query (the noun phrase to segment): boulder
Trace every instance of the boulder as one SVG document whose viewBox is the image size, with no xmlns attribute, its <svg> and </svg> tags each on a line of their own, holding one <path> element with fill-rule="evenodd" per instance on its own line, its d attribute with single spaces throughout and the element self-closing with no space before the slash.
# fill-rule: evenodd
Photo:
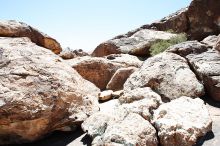
<svg viewBox="0 0 220 146">
<path fill-rule="evenodd" d="M 136 145 L 143 146 L 147 145 L 152 146 L 157 146 L 157 140 L 156 131 L 152 125 L 146 120 L 144 119 L 139 115 L 135 113 L 128 113 L 126 110 L 122 109 L 118 109 L 112 112 L 104 113 L 99 112 L 94 114 L 87 119 L 82 125 L 82 129 L 88 133 L 93 139 L 92 144 L 93 146 L 110 145 Z"/>
<path fill-rule="evenodd" d="M 99 100 L 103 101 L 111 99 L 113 96 L 112 97 L 113 91 L 111 90 L 104 90 L 106 91 L 102 91 L 102 92 L 98 94 Z"/>
<path fill-rule="evenodd" d="M 174 34 L 166 32 L 151 30 L 147 29 L 143 29 L 143 30 L 138 31 L 133 34 L 130 36 L 124 36 L 122 37 L 109 40 L 103 43 L 98 46 L 97 47 L 92 54 L 92 56 L 100 57 L 102 56 L 106 56 L 110 54 L 118 54 L 122 53 L 125 54 L 129 54 L 139 56 L 149 56 L 150 54 L 149 50 L 152 44 L 159 40 L 168 40 L 177 35 L 175 34 Z"/>
<path fill-rule="evenodd" d="M 158 132 L 159 139 L 162 146 L 194 146 L 198 139 L 199 138 L 203 136 L 208 132 L 212 130 L 212 121 L 208 111 L 203 101 L 199 98 L 193 99 L 189 97 L 181 97 L 179 98 L 174 100 L 168 103 L 162 104 L 158 109 L 154 111 L 153 119 L 153 123 Z"/>
<path fill-rule="evenodd" d="M 111 79 L 115 72 L 120 68 L 122 68 L 132 66 L 141 66 L 142 62 L 137 57 L 129 55 L 113 55 L 111 56 L 107 56 L 106 58 L 96 57 L 84 56 L 86 57 L 79 57 L 74 59 L 66 60 L 66 64 L 67 63 L 77 70 L 80 75 L 87 80 L 88 80 L 93 83 L 102 90 L 106 89 L 106 87 L 108 83 Z"/>
<path fill-rule="evenodd" d="M 121 102 L 121 107 L 122 107 L 128 111 L 131 112 L 136 113 L 140 115 L 145 119 L 149 121 L 152 120 L 152 116 L 153 110 L 157 109 L 162 103 L 161 96 L 156 93 L 152 91 L 149 87 L 146 87 L 142 88 L 137 88 L 133 90 L 129 91 L 125 91 L 123 95 L 119 98 L 120 104 Z"/>
<path fill-rule="evenodd" d="M 123 89 L 123 86 L 125 82 L 130 75 L 138 69 L 135 67 L 129 67 L 127 68 L 122 68 L 118 69 L 112 77 L 108 84 L 107 84 L 106 88 L 114 91 L 121 90 Z"/>
<path fill-rule="evenodd" d="M 110 61 L 115 63 L 119 63 L 124 64 L 127 66 L 131 66 L 139 68 L 142 64 L 143 63 L 142 58 L 139 58 L 135 56 L 127 54 L 113 54 L 103 57 Z"/>
<path fill-rule="evenodd" d="M 215 45 L 214 46 L 215 49 L 220 52 L 220 35 L 219 35 Z"/>
<path fill-rule="evenodd" d="M 163 100 L 167 101 L 178 98 L 182 96 L 199 97 L 203 95 L 204 93 L 204 88 L 202 84 L 198 81 L 195 75 L 190 69 L 187 63 L 186 59 L 185 59 L 178 55 L 171 53 L 164 52 L 148 59 L 144 62 L 140 69 L 132 74 L 131 75 L 127 80 L 124 85 L 124 90 L 127 91 L 132 90 L 136 88 L 143 87 L 150 87 L 156 92 L 161 95 Z"/>
<path fill-rule="evenodd" d="M 56 130 L 63 130 L 65 131 L 70 130 L 80 124 L 90 115 L 99 110 L 97 97 L 100 90 L 95 85 L 84 79 L 73 69 L 69 65 L 65 64 L 61 58 L 45 48 L 40 47 L 33 43 L 27 38 L 0 38 L 0 144 L 19 143 L 29 142 L 43 137 L 44 135 Z"/>
<path fill-rule="evenodd" d="M 69 48 L 67 48 L 63 50 L 62 51 L 59 55 L 61 58 L 66 59 L 72 59 L 77 57 L 88 56 L 89 56 L 89 54 L 85 52 L 81 49 L 73 50 Z"/>
<path fill-rule="evenodd" d="M 0 24 L 0 37 L 28 37 L 30 40 L 38 45 L 48 49 L 52 51 L 57 54 L 59 54 L 62 50 L 62 49 L 59 43 L 54 39 L 47 35 L 32 27 L 22 22 L 18 22 L 13 20 L 2 21 L 1 19 Z"/>
<path fill-rule="evenodd" d="M 215 35 L 211 35 L 207 37 L 200 42 L 204 44 L 205 44 L 212 48 L 213 47 L 215 46 L 216 42 L 217 42 L 218 36 Z"/>
<path fill-rule="evenodd" d="M 171 52 L 179 55 L 183 57 L 184 57 L 190 54 L 199 54 L 208 50 L 209 46 L 208 46 L 197 41 L 185 41 L 187 42 L 180 43 L 172 46 L 167 49 L 166 52 Z"/>
<path fill-rule="evenodd" d="M 204 83 L 207 93 L 208 91 L 209 96 L 213 98 L 215 100 L 220 101 L 220 53 L 216 50 L 212 49 L 214 50 L 209 50 L 203 53 L 199 54 L 191 54 L 187 56 L 187 58 L 192 67 L 199 78 Z"/>
<path fill-rule="evenodd" d="M 125 67 L 125 65 L 118 63 L 114 63 L 104 58 L 92 57 L 86 56 L 84 57 L 79 57 L 74 59 L 66 60 L 66 64 L 67 63 L 73 67 L 83 78 L 93 83 L 99 88 L 102 90 L 103 90 L 107 87 L 106 86 L 114 74 L 119 68 L 124 67 Z"/>
</svg>

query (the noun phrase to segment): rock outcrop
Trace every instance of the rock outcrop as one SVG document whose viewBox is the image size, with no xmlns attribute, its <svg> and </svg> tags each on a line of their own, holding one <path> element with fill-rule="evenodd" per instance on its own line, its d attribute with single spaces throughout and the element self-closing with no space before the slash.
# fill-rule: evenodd
<svg viewBox="0 0 220 146">
<path fill-rule="evenodd" d="M 10 20 L 8 21 L 0 21 L 0 37 L 28 37 L 30 40 L 38 45 L 48 49 L 52 51 L 57 54 L 59 54 L 62 50 L 62 49 L 59 43 L 54 39 L 47 35 L 32 27 L 24 23 L 15 21 L 14 20 Z"/>
<path fill-rule="evenodd" d="M 195 144 L 199 138 L 203 136 L 212 129 L 212 121 L 210 117 L 209 113 L 203 101 L 199 98 L 193 99 L 189 97 L 182 97 L 174 100 L 169 103 L 162 104 L 158 109 L 154 111 L 153 119 L 154 126 L 156 127 L 160 141 L 161 146 L 191 146 Z"/>
<path fill-rule="evenodd" d="M 157 55 L 146 60 L 138 71 L 134 72 L 127 80 L 124 85 L 124 90 L 129 91 L 127 90 L 132 90 L 136 88 L 143 87 L 151 87 L 152 89 L 163 97 L 163 100 L 170 100 L 175 99 L 182 96 L 199 97 L 203 95 L 204 93 L 204 88 L 202 84 L 198 81 L 195 75 L 190 69 L 187 63 L 186 59 L 185 59 L 178 55 L 172 53 L 168 53 L 166 52 Z"/>
<path fill-rule="evenodd" d="M 0 144 L 21 143 L 33 141 L 42 137 L 46 134 L 56 130 L 70 130 L 81 123 L 90 115 L 94 112 L 98 111 L 98 101 L 97 96 L 100 91 L 95 85 L 84 79 L 73 69 L 62 61 L 62 59 L 47 49 L 40 47 L 33 43 L 27 38 L 0 38 Z"/>
<path fill-rule="evenodd" d="M 215 100 L 220 101 L 220 53 L 216 50 L 212 49 L 200 54 L 191 54 L 187 56 L 187 58 L 189 61 L 195 72 L 201 81 L 203 81 L 203 82 L 210 97 L 211 97 Z"/>
<path fill-rule="evenodd" d="M 218 0 L 193 0 L 189 6 L 188 8 L 182 9 L 179 11 L 170 15 L 170 16 L 164 18 L 157 22 L 155 22 L 149 25 L 146 25 L 140 28 L 151 28 L 162 31 L 169 30 L 173 30 L 176 32 L 183 32 L 187 33 L 190 39 L 193 40 L 201 40 L 210 35 L 218 35 L 220 32 L 220 13 L 219 9 L 220 5 L 220 1 Z"/>
<path fill-rule="evenodd" d="M 67 59 L 72 59 L 77 57 L 88 56 L 90 55 L 82 50 L 83 49 L 71 50 L 70 48 L 66 48 L 63 50 L 62 51 L 59 55 L 60 57 L 66 60 Z"/>
<path fill-rule="evenodd" d="M 125 54 L 129 54 L 139 56 L 148 56 L 150 55 L 150 51 L 149 50 L 152 44 L 159 40 L 168 40 L 177 35 L 171 33 L 159 31 L 151 30 L 147 29 L 143 29 L 143 30 L 138 31 L 130 36 L 128 36 L 126 35 L 119 38 L 115 38 L 105 42 L 101 44 L 96 48 L 92 54 L 92 56 L 100 57 L 105 56 L 112 54 L 121 54 L 119 53 Z"/>
<path fill-rule="evenodd" d="M 75 69 L 76 69 L 81 76 L 87 80 L 88 80 L 93 83 L 102 90 L 106 89 L 106 87 L 109 82 L 116 71 L 121 68 L 126 67 L 133 66 L 137 67 L 141 65 L 143 63 L 137 57 L 129 55 L 124 55 L 118 54 L 120 55 L 115 55 L 107 56 L 106 58 L 96 57 L 89 57 L 89 56 L 74 58 L 76 59 L 67 60 L 66 62 L 70 65 Z"/>
</svg>

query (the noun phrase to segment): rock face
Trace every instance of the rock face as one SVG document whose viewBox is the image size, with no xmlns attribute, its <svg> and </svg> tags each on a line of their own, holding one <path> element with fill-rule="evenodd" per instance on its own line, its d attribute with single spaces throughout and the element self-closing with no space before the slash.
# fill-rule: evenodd
<svg viewBox="0 0 220 146">
<path fill-rule="evenodd" d="M 220 52 L 220 35 L 219 35 L 215 45 L 214 48 Z"/>
<path fill-rule="evenodd" d="M 195 75 L 190 69 L 188 65 L 186 60 L 178 55 L 171 53 L 166 53 L 166 52 L 157 55 L 146 60 L 143 64 L 139 71 L 133 73 L 127 80 L 124 85 L 124 90 L 128 91 L 139 87 L 150 87 L 155 91 L 160 94 L 163 98 L 163 100 L 170 100 L 183 96 L 198 97 L 203 95 L 204 93 L 204 88 L 202 84 L 198 81 Z"/>
<path fill-rule="evenodd" d="M 75 59 L 67 60 L 66 62 L 71 65 L 74 69 L 76 69 L 81 76 L 86 79 L 92 82 L 93 83 L 102 90 L 103 90 L 107 87 L 106 86 L 111 79 L 114 74 L 119 68 L 133 66 L 139 66 L 143 63 L 137 57 L 128 55 L 113 55 L 111 56 L 107 56 L 107 58 L 93 57 L 85 56 L 87 57 L 80 57 Z"/>
<path fill-rule="evenodd" d="M 182 9 L 179 11 L 169 16 L 164 18 L 158 22 L 153 23 L 150 25 L 143 26 L 142 28 L 152 28 L 163 31 L 168 30 L 174 30 L 176 32 L 183 32 L 187 33 L 190 39 L 195 40 L 201 40 L 210 35 L 216 35 L 220 33 L 220 13 L 219 9 L 220 5 L 220 1 L 218 0 L 193 0 L 188 8 Z"/>
<path fill-rule="evenodd" d="M 44 34 L 36 29 L 24 23 L 15 21 L 13 20 L 9 20 L 11 21 L 0 21 L 0 37 L 26 37 L 30 38 L 32 42 L 36 43 L 38 45 L 48 49 L 52 51 L 57 54 L 59 54 L 60 53 L 62 49 L 59 43 L 54 39 L 45 34 Z"/>
<path fill-rule="evenodd" d="M 61 58 L 66 59 L 72 59 L 77 57 L 88 56 L 89 56 L 89 54 L 85 52 L 81 49 L 76 50 L 72 50 L 69 48 L 67 48 L 63 50 L 62 51 L 59 55 Z"/>
<path fill-rule="evenodd" d="M 181 97 L 181 98 L 174 100 L 169 103 L 162 104 L 158 109 L 154 111 L 153 120 L 154 125 L 158 131 L 158 135 L 160 140 L 160 144 L 163 146 L 191 146 L 195 144 L 198 138 L 204 136 L 207 132 L 211 131 L 212 125 L 212 121 L 210 117 L 209 113 L 203 101 L 199 98 L 193 99 L 189 97 Z"/>
<path fill-rule="evenodd" d="M 171 38 L 176 36 L 176 35 L 171 33 L 159 31 L 144 29 L 139 31 L 138 31 L 130 36 L 126 36 L 126 35 L 119 38 L 116 38 L 108 41 L 101 44 L 96 48 L 92 54 L 92 56 L 100 57 L 102 56 L 106 56 L 110 54 L 118 54 L 122 53 L 125 54 L 129 54 L 139 56 L 149 56 L 150 54 L 149 50 L 152 44 L 157 41 L 160 40 L 167 40 Z"/>
<path fill-rule="evenodd" d="M 171 52 L 179 55 L 183 57 L 184 57 L 190 54 L 199 54 L 203 52 L 207 51 L 209 46 L 208 46 L 197 41 L 188 41 L 178 44 L 172 46 L 167 49 L 166 52 Z"/>
<path fill-rule="evenodd" d="M 210 35 L 212 36 L 209 36 L 202 40 L 201 42 L 208 45 L 210 47 L 214 47 L 215 46 L 218 39 L 218 36 L 214 35 Z"/>
<path fill-rule="evenodd" d="M 85 80 L 73 69 L 62 61 L 62 59 L 47 49 L 40 47 L 31 42 L 28 38 L 0 38 L 0 144 L 16 143 L 20 143 L 32 141 L 42 137 L 42 136 L 55 130 L 70 130 L 85 120 L 90 115 L 98 110 L 97 96 L 100 91 L 95 85 Z"/>
<path fill-rule="evenodd" d="M 191 54 L 187 56 L 187 58 L 198 76 L 203 82 L 209 95 L 214 99 L 220 101 L 220 53 L 217 51 L 213 49 L 214 50 L 209 50 L 203 53 L 199 54 Z"/>
<path fill-rule="evenodd" d="M 147 145 L 152 146 L 157 146 L 157 141 L 156 132 L 152 125 L 148 121 L 152 120 L 152 116 L 153 110 L 157 109 L 161 103 L 161 97 L 146 86 L 145 88 L 140 88 L 126 93 L 118 99 L 111 100 L 100 105 L 100 112 L 98 112 L 89 117 L 82 125 L 82 129 L 89 135 L 93 138 L 92 145 L 98 145 L 96 146 L 107 145 L 137 145 L 143 146 Z"/>
<path fill-rule="evenodd" d="M 106 88 L 114 91 L 121 90 L 123 89 L 123 86 L 125 82 L 131 74 L 137 70 L 137 68 L 133 67 L 130 67 L 126 68 L 122 68 L 118 69 L 112 77 L 108 84 L 107 84 Z"/>
<path fill-rule="evenodd" d="M 191 39 L 194 39 L 201 40 L 206 37 L 210 35 L 216 35 L 220 33 L 220 10 L 219 12 L 220 5 L 220 1 L 218 0 L 193 0 L 190 5 L 187 12 L 187 16 L 189 21 L 189 27 L 187 32 L 190 36 Z"/>
</svg>

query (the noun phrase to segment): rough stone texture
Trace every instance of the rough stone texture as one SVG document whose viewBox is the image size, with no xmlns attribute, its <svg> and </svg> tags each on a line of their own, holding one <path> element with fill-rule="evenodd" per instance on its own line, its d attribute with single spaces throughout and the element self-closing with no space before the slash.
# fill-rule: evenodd
<svg viewBox="0 0 220 146">
<path fill-rule="evenodd" d="M 86 131 L 89 135 L 93 137 L 93 141 L 92 144 L 93 146 L 114 145 L 134 145 L 145 146 L 146 144 L 150 146 L 157 146 L 157 142 L 156 131 L 152 125 L 146 120 L 145 120 L 139 115 L 135 113 L 128 113 L 126 110 L 122 109 L 118 109 L 113 112 L 103 113 L 96 113 L 89 117 L 82 125 L 83 130 Z"/>
<path fill-rule="evenodd" d="M 118 63 L 114 63 L 103 58 L 93 57 L 86 56 L 84 57 L 80 57 L 73 59 L 65 61 L 74 68 L 81 76 L 87 80 L 88 80 L 93 83 L 102 90 L 104 90 L 106 87 L 111 78 L 118 69 L 122 67 L 125 67 L 125 65 Z"/>
<path fill-rule="evenodd" d="M 85 80 L 73 69 L 62 61 L 62 59 L 50 51 L 34 44 L 27 38 L 0 38 L 0 144 L 29 142 L 35 140 L 55 130 L 68 130 L 84 121 L 87 117 L 98 110 L 98 101 L 97 96 L 100 91 L 95 85 Z"/>
<path fill-rule="evenodd" d="M 185 41 L 187 42 L 180 43 L 172 46 L 167 49 L 166 52 L 171 52 L 179 55 L 183 57 L 184 57 L 190 54 L 199 54 L 208 50 L 209 46 L 203 44 L 197 41 Z"/>
<path fill-rule="evenodd" d="M 190 27 L 189 27 L 187 32 L 191 39 L 194 39 L 201 40 L 206 37 L 210 35 L 216 35 L 220 33 L 220 10 L 219 12 L 220 5 L 220 1 L 218 0 L 193 0 L 190 5 L 188 9 L 187 14 L 189 22 L 188 22 Z"/>
<path fill-rule="evenodd" d="M 111 90 L 104 90 L 106 91 L 102 91 L 102 92 L 98 94 L 99 100 L 103 101 L 108 100 L 112 98 L 112 95 L 113 91 Z"/>
<path fill-rule="evenodd" d="M 153 120 L 154 125 L 158 131 L 158 135 L 160 140 L 161 145 L 166 146 L 191 146 L 195 144 L 198 138 L 202 137 L 203 136 L 208 132 L 212 130 L 212 121 L 208 111 L 203 101 L 199 98 L 193 99 L 189 97 L 181 97 L 181 98 L 174 100 L 169 103 L 162 104 L 158 109 L 154 111 L 154 113 L 153 117 L 154 121 Z"/>
<path fill-rule="evenodd" d="M 114 91 L 121 90 L 123 89 L 123 86 L 125 82 L 130 75 L 138 69 L 134 67 L 129 67 L 127 68 L 122 68 L 118 69 L 112 77 L 108 84 L 107 84 L 106 88 Z"/>
<path fill-rule="evenodd" d="M 139 31 L 128 37 L 126 36 L 119 38 L 113 39 L 105 42 L 101 44 L 96 48 L 92 54 L 92 56 L 100 57 L 102 56 L 106 56 L 110 54 L 118 54 L 122 53 L 125 54 L 129 54 L 139 56 L 149 56 L 150 54 L 149 49 L 151 45 L 155 42 L 159 40 L 167 40 L 177 35 L 171 33 L 159 31 L 144 29 Z"/>
<path fill-rule="evenodd" d="M 220 52 L 220 35 L 219 35 L 215 45 L 214 48 L 218 51 Z"/>
<path fill-rule="evenodd" d="M 38 30 L 22 22 L 18 22 L 13 20 L 3 21 L 1 19 L 0 24 L 0 37 L 26 37 L 30 38 L 32 42 L 36 43 L 38 45 L 48 49 L 52 51 L 57 54 L 59 54 L 62 50 L 61 46 L 60 45 L 56 40 L 45 34 L 44 34 Z"/>
<path fill-rule="evenodd" d="M 211 35 L 207 37 L 200 42 L 206 44 L 210 47 L 214 47 L 217 41 L 218 37 L 219 36 L 213 35 Z"/>
<path fill-rule="evenodd" d="M 89 56 L 74 58 L 76 59 L 67 60 L 66 62 L 70 65 L 75 69 L 76 69 L 81 76 L 86 79 L 92 82 L 93 83 L 102 90 L 106 89 L 106 86 L 111 79 L 114 74 L 119 68 L 133 66 L 137 67 L 141 66 L 142 62 L 137 57 L 129 55 L 123 55 L 119 54 L 121 55 L 115 55 L 109 56 L 105 58 L 95 57 L 89 57 Z"/>
<path fill-rule="evenodd" d="M 62 51 L 59 55 L 61 58 L 66 59 L 72 59 L 77 57 L 88 56 L 89 56 L 89 54 L 85 52 L 81 49 L 76 50 L 72 50 L 69 48 L 67 48 L 63 50 Z"/>
<path fill-rule="evenodd" d="M 179 33 L 182 32 L 186 32 L 189 26 L 188 25 L 188 21 L 187 12 L 188 8 L 183 8 L 178 11 L 168 16 L 161 19 L 160 21 L 154 22 L 150 25 L 148 27 L 164 31 L 167 30 L 172 30 Z M 142 27 L 144 27 L 143 25 Z"/>
<path fill-rule="evenodd" d="M 143 64 L 143 60 L 142 62 L 138 57 L 132 55 L 126 54 L 113 54 L 103 57 L 110 61 L 115 63 L 119 63 L 124 64 L 127 66 L 133 66 L 138 68 Z"/>
<path fill-rule="evenodd" d="M 210 97 L 211 97 L 216 100 L 220 101 L 220 53 L 217 51 L 213 49 L 214 50 L 208 50 L 208 51 L 197 55 L 193 54 L 188 55 L 187 58 L 189 61 L 194 70 L 197 75 L 203 82 Z"/>
<path fill-rule="evenodd" d="M 137 88 L 133 90 L 125 92 L 119 99 L 120 103 L 122 104 L 121 107 L 122 107 L 130 112 L 136 113 L 140 115 L 145 119 L 149 121 L 152 120 L 152 116 L 153 110 L 157 109 L 162 102 L 161 97 L 156 93 L 152 91 L 149 87 L 144 87 L 146 88 Z"/>
<path fill-rule="evenodd" d="M 166 53 L 162 53 L 150 58 L 145 61 L 140 69 L 132 74 L 127 80 L 124 85 L 124 90 L 128 91 L 139 87 L 151 87 L 151 88 L 162 96 L 163 100 L 170 100 L 183 96 L 198 97 L 203 95 L 204 93 L 204 88 L 202 84 L 198 81 L 195 75 L 190 69 L 188 65 L 186 60 L 180 56 L 172 53 L 170 53 L 164 52 Z"/>
</svg>

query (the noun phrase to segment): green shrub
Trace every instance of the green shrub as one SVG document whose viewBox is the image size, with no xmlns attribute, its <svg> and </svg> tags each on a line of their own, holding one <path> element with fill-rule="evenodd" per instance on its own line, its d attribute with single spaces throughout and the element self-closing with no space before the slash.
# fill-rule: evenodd
<svg viewBox="0 0 220 146">
<path fill-rule="evenodd" d="M 153 56 L 160 53 L 164 51 L 169 47 L 176 44 L 187 41 L 187 39 L 186 34 L 182 33 L 180 34 L 177 35 L 177 36 L 170 38 L 172 39 L 166 40 L 160 40 L 153 44 L 150 48 L 150 54 Z"/>
</svg>

